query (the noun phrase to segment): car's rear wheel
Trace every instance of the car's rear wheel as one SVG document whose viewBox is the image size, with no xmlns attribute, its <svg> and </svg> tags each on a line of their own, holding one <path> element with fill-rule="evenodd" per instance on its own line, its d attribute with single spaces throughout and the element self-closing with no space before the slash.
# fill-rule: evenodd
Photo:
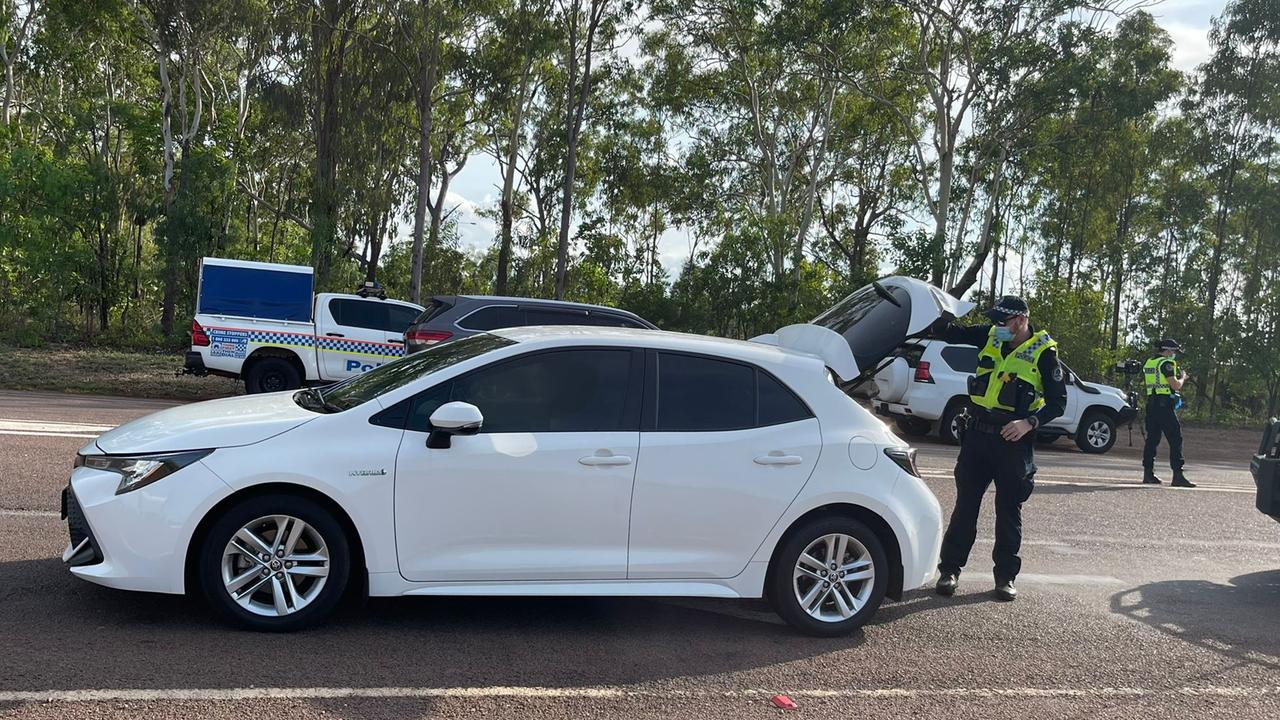
<svg viewBox="0 0 1280 720">
<path fill-rule="evenodd" d="M 249 368 L 244 378 L 247 393 L 267 393 L 298 389 L 301 385 L 302 379 L 300 374 L 296 367 L 285 358 L 270 356 L 255 360 Z"/>
<path fill-rule="evenodd" d="M 913 417 L 901 417 L 896 419 L 895 424 L 904 435 L 913 436 L 922 436 L 927 434 L 931 427 L 931 423 L 924 419 Z"/>
<path fill-rule="evenodd" d="M 200 551 L 198 571 L 201 591 L 210 605 L 230 620 L 246 628 L 263 631 L 292 631 L 318 623 L 331 613 L 344 594 L 350 571 L 349 543 L 344 530 L 328 510 L 306 498 L 289 495 L 265 495 L 247 499 L 225 510 L 207 531 Z"/>
<path fill-rule="evenodd" d="M 1117 429 L 1115 419 L 1107 413 L 1102 411 L 1094 410 L 1086 413 L 1076 433 L 1075 438 L 1077 445 L 1084 453 L 1099 454 L 1109 451 L 1114 445 L 1117 439 Z"/>
<path fill-rule="evenodd" d="M 952 444 L 960 443 L 959 430 L 959 418 L 968 406 L 967 401 L 958 400 L 952 402 L 947 408 L 940 421 L 939 428 L 939 435 L 942 440 Z"/>
<path fill-rule="evenodd" d="M 806 634 L 829 637 L 849 634 L 866 623 L 881 605 L 887 589 L 888 573 L 887 557 L 880 539 L 865 525 L 851 518 L 828 517 L 813 520 L 789 535 L 776 556 L 768 582 L 774 610 L 789 624 Z"/>
</svg>

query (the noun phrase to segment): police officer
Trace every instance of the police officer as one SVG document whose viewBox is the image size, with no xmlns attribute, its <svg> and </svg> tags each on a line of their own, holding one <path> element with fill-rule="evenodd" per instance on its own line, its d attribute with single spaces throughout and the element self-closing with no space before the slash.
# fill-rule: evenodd
<svg viewBox="0 0 1280 720">
<path fill-rule="evenodd" d="M 977 371 L 969 380 L 969 400 L 973 406 L 955 469 L 957 499 L 942 545 L 936 592 L 947 597 L 954 594 L 976 536 L 977 519 L 985 491 L 993 481 L 996 489 L 996 528 L 993 554 L 996 598 L 1009 602 L 1017 598 L 1014 582 L 1022 564 L 1018 554 L 1022 538 L 1021 507 L 1032 493 L 1035 468 L 1033 454 L 1036 429 L 1063 414 L 1067 398 L 1063 371 L 1057 357 L 1056 343 L 1047 332 L 1032 326 L 1027 304 L 1016 296 L 1005 296 L 985 314 L 993 325 L 965 327 L 948 323 L 935 328 L 935 333 L 948 343 L 979 346 Z"/>
<path fill-rule="evenodd" d="M 1145 425 L 1146 435 L 1143 458 L 1144 484 L 1160 484 L 1161 480 L 1154 472 L 1154 462 L 1161 435 L 1168 439 L 1169 446 L 1170 464 L 1173 474 L 1171 485 L 1175 487 L 1197 487 L 1184 476 L 1183 440 L 1180 423 L 1175 411 L 1180 399 L 1176 394 L 1182 389 L 1187 376 L 1185 370 L 1179 369 L 1174 355 L 1183 349 L 1175 340 L 1167 338 L 1160 341 L 1157 355 L 1144 363 L 1143 374 L 1147 400 Z"/>
</svg>

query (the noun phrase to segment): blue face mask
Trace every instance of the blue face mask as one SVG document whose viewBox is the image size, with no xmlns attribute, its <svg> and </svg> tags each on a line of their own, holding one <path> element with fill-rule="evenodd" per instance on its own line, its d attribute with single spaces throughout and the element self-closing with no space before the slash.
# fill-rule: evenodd
<svg viewBox="0 0 1280 720">
<path fill-rule="evenodd" d="M 1007 342 L 1012 341 L 1014 337 L 1014 333 L 1012 329 L 1006 326 L 995 326 L 995 338 L 1001 342 Z"/>
</svg>

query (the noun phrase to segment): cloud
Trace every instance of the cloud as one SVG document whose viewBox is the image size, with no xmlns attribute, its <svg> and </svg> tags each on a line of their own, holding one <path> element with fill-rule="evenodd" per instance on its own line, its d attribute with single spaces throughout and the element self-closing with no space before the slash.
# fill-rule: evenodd
<svg viewBox="0 0 1280 720">
<path fill-rule="evenodd" d="M 1211 49 L 1208 38 L 1208 25 L 1195 25 L 1179 21 L 1165 20 L 1159 23 L 1169 34 L 1174 43 L 1171 60 L 1172 65 L 1181 71 L 1192 72 L 1200 64 L 1206 61 L 1211 56 Z"/>
</svg>

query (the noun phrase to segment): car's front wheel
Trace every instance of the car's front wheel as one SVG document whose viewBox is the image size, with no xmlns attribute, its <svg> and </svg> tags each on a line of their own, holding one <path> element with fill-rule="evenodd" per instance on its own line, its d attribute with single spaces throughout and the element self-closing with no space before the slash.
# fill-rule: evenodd
<svg viewBox="0 0 1280 720">
<path fill-rule="evenodd" d="M 888 586 L 887 557 L 880 539 L 868 527 L 854 519 L 841 516 L 814 519 L 791 534 L 780 549 L 767 582 L 775 610 L 788 623 L 806 634 L 831 637 L 848 634 L 865 624 L 880 606 Z"/>
<path fill-rule="evenodd" d="M 1075 437 L 1077 445 L 1084 453 L 1099 454 L 1109 451 L 1114 445 L 1117 439 L 1117 429 L 1115 419 L 1104 411 L 1094 410 L 1085 414 L 1078 429 Z"/>
<path fill-rule="evenodd" d="M 199 587 L 210 605 L 233 622 L 249 629 L 264 631 L 292 631 L 318 623 L 332 612 L 344 594 L 350 571 L 350 546 L 343 528 L 328 510 L 311 500 L 298 496 L 275 494 L 248 498 L 230 507 L 215 520 L 204 537 L 199 556 Z"/>
</svg>

